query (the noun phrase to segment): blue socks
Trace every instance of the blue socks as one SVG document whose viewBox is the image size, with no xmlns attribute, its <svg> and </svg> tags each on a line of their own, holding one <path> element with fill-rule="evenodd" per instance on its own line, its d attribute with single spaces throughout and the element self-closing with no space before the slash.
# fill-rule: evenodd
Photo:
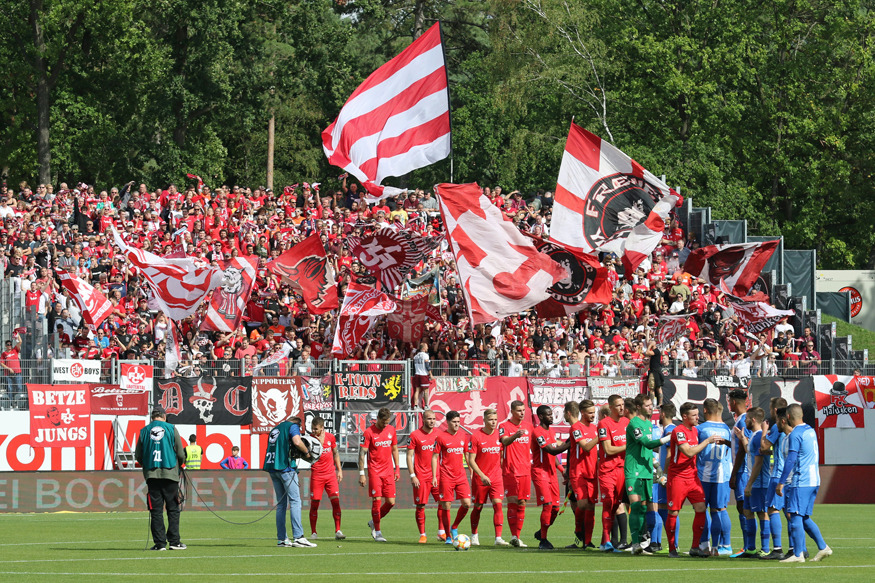
<svg viewBox="0 0 875 583">
<path fill-rule="evenodd" d="M 756 532 L 757 534 L 756 517 L 752 518 L 746 518 L 745 539 L 745 550 L 752 551 L 756 549 Z"/>
<path fill-rule="evenodd" d="M 780 517 L 780 513 L 777 512 L 770 514 L 769 519 L 772 541 L 772 549 L 778 549 L 782 548 L 782 525 Z"/>
<path fill-rule="evenodd" d="M 648 510 L 645 517 L 647 530 L 651 533 L 651 541 L 654 543 L 661 544 L 663 523 L 661 517 L 657 511 Z"/>
<path fill-rule="evenodd" d="M 770 525 L 770 521 L 767 517 L 759 520 L 760 526 L 760 532 L 761 550 L 765 553 L 769 553 L 770 550 L 769 545 L 771 530 Z"/>
<path fill-rule="evenodd" d="M 818 526 L 811 518 L 810 516 L 806 516 L 803 520 L 804 531 L 815 541 L 819 550 L 823 550 L 827 546 L 822 536 Z"/>
</svg>

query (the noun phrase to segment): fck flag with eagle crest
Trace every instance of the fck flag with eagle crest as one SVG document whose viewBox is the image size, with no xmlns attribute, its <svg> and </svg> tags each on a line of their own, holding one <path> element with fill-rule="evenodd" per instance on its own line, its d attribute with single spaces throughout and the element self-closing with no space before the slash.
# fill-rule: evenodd
<svg viewBox="0 0 875 583">
<path fill-rule="evenodd" d="M 679 194 L 619 149 L 572 122 L 561 164 L 554 203 L 550 238 L 570 249 L 585 253 L 612 252 L 623 259 L 624 268 L 634 270 L 659 243 L 670 209 L 683 201 Z"/>
<path fill-rule="evenodd" d="M 716 287 L 724 285 L 736 296 L 746 296 L 779 245 L 779 240 L 740 244 L 711 245 L 692 251 L 684 263 L 684 270 L 709 282 Z"/>
<path fill-rule="evenodd" d="M 229 332 L 237 330 L 242 319 L 244 310 L 251 294 L 256 276 L 258 258 L 254 256 L 248 257 L 237 257 L 226 261 L 218 262 L 223 274 L 222 285 L 214 290 L 204 319 L 201 325 L 200 330 Z"/>
<path fill-rule="evenodd" d="M 318 235 L 313 234 L 267 264 L 267 268 L 273 273 L 300 290 L 310 313 L 316 315 L 330 311 L 339 307 L 337 288 L 332 267 L 327 258 L 325 250 Z"/>
</svg>

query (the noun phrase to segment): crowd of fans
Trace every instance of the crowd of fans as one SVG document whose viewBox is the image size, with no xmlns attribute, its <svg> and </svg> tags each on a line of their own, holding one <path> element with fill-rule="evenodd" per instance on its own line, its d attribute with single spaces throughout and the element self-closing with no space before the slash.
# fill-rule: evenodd
<svg viewBox="0 0 875 583">
<path fill-rule="evenodd" d="M 230 334 L 197 331 L 193 318 L 179 323 L 183 367 L 180 372 L 195 375 L 208 369 L 248 372 L 286 341 L 292 346 L 288 361 L 279 364 L 273 372 L 288 374 L 296 367 L 303 373 L 330 359 L 334 314 L 310 315 L 300 295 L 265 268 L 266 263 L 313 233 L 318 233 L 334 266 L 342 297 L 346 283 L 370 275 L 345 246 L 343 241 L 384 227 L 412 229 L 424 235 L 441 235 L 443 227 L 435 194 L 426 190 L 411 190 L 407 195 L 368 205 L 359 187 L 342 176 L 335 190 L 305 183 L 278 190 L 196 184 L 156 188 L 132 183 L 105 191 L 83 184 L 71 188 L 66 183 L 0 188 L 0 263 L 16 297 L 22 294 L 31 325 L 46 326 L 51 340 L 42 353 L 18 354 L 17 358 L 78 357 L 92 359 L 164 358 L 170 323 L 164 315 L 149 309 L 144 284 L 114 244 L 109 225 L 115 225 L 130 244 L 159 255 L 192 256 L 209 263 L 238 256 L 259 256 L 258 278 L 247 308 L 246 327 Z M 798 338 L 786 322 L 766 334 L 752 336 L 725 314 L 718 290 L 682 270 L 685 259 L 699 244 L 673 217 L 647 267 L 621 278 L 619 261 L 613 254 L 602 257 L 613 291 L 612 303 L 551 320 L 537 318 L 534 310 L 508 318 L 497 330 L 481 325 L 470 327 L 452 256 L 445 245 L 408 275 L 413 278 L 439 268 L 439 300 L 444 322 L 428 321 L 424 340 L 437 374 L 443 361 L 505 361 L 501 374 L 559 376 L 640 374 L 649 364 L 659 315 L 693 312 L 686 335 L 662 353 L 663 364 L 686 376 L 727 373 L 742 376 L 817 372 L 820 358 L 808 328 Z M 523 194 L 486 187 L 483 192 L 523 231 L 549 238 L 553 205 L 552 191 Z M 58 270 L 67 270 L 101 290 L 114 306 L 110 315 L 95 331 L 87 328 L 75 303 L 56 278 Z M 378 324 L 356 353 L 355 359 L 391 360 L 412 358 L 420 345 L 401 344 L 387 337 L 385 326 Z"/>
</svg>

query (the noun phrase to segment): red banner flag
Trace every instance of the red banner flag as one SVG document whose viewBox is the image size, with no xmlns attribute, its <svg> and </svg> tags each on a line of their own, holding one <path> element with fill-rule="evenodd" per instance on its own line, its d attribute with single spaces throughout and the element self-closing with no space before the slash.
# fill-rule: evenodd
<svg viewBox="0 0 875 583">
<path fill-rule="evenodd" d="M 89 284 L 81 280 L 64 270 L 56 271 L 63 287 L 68 290 L 80 309 L 83 317 L 88 325 L 96 328 L 106 319 L 113 307 L 112 303 L 99 291 Z"/>
<path fill-rule="evenodd" d="M 659 318 L 656 342 L 660 349 L 664 350 L 668 349 L 673 342 L 688 332 L 688 328 L 690 314 L 681 314 L 679 315 L 664 315 Z"/>
<path fill-rule="evenodd" d="M 91 402 L 91 413 L 106 415 L 148 415 L 148 401 L 151 390 L 149 391 L 122 388 L 118 385 L 94 383 L 89 383 Z"/>
<path fill-rule="evenodd" d="M 258 257 L 238 257 L 218 263 L 223 273 L 222 285 L 214 290 L 204 319 L 201 325 L 200 330 L 229 332 L 238 330 L 243 316 L 244 309 L 249 300 L 256 276 Z"/>
<path fill-rule="evenodd" d="M 336 284 L 333 270 L 327 258 L 325 250 L 318 235 L 313 234 L 267 264 L 267 268 L 273 273 L 301 290 L 303 297 L 310 313 L 316 315 L 324 313 L 337 308 L 339 304 Z"/>
<path fill-rule="evenodd" d="M 863 383 L 871 382 L 871 377 L 859 377 L 836 375 L 818 375 L 812 377 L 814 383 L 816 406 L 816 416 L 819 428 L 863 428 L 865 424 L 865 418 L 864 409 L 868 406 L 863 394 Z"/>
<path fill-rule="evenodd" d="M 337 358 L 347 358 L 353 355 L 361 340 L 370 329 L 377 316 L 392 313 L 396 308 L 396 304 L 389 296 L 375 289 L 352 282 L 348 286 L 336 327 L 334 340 L 331 353 Z"/>
<path fill-rule="evenodd" d="M 548 288 L 567 276 L 567 271 L 547 255 L 538 251 L 530 239 L 524 236 L 481 191 L 476 183 L 462 185 L 442 184 L 435 188 L 440 197 L 441 211 L 461 280 L 462 288 L 473 324 L 489 323 L 525 310 L 550 297 Z"/>
<path fill-rule="evenodd" d="M 423 237 L 409 230 L 397 230 L 389 228 L 383 228 L 370 235 L 360 238 L 356 237 L 347 239 L 347 244 L 351 252 L 382 284 L 389 291 L 400 285 L 406 275 L 441 243 L 441 238 L 433 237 Z"/>
<path fill-rule="evenodd" d="M 397 188 L 380 186 L 385 177 L 402 175 L 446 158 L 451 151 L 449 105 L 447 74 L 439 24 L 435 24 L 397 56 L 371 74 L 353 93 L 342 108 L 336 120 L 322 132 L 323 149 L 330 163 L 354 175 L 377 200 L 404 192 Z"/>
<path fill-rule="evenodd" d="M 91 423 L 91 390 L 87 384 L 55 385 L 28 384 L 30 419 L 30 442 L 33 447 L 91 447 L 90 429 Z"/>
<path fill-rule="evenodd" d="M 428 308 L 427 297 L 422 296 L 407 300 L 395 300 L 397 306 L 396 311 L 387 316 L 387 332 L 390 337 L 401 342 L 418 343 L 422 338 L 425 332 L 425 322 Z"/>
<path fill-rule="evenodd" d="M 301 383 L 307 381 L 302 377 L 281 378 L 273 377 L 252 377 L 252 424 L 251 429 L 253 433 L 267 433 L 278 424 L 294 416 L 303 418 L 303 406 L 304 398 Z"/>
<path fill-rule="evenodd" d="M 720 285 L 722 279 L 735 296 L 746 296 L 774 252 L 778 248 L 779 240 L 756 243 L 726 245 L 712 245 L 692 251 L 684 263 L 684 270 L 692 275 L 701 277 L 716 287 Z"/>
</svg>

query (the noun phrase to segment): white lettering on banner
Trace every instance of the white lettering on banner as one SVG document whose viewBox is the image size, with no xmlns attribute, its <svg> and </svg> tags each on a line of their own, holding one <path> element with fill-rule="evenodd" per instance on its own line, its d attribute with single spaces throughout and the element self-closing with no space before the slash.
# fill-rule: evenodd
<svg viewBox="0 0 875 583">
<path fill-rule="evenodd" d="M 593 377 L 589 377 L 588 384 L 591 391 L 592 399 L 598 401 L 607 399 L 611 394 L 617 394 L 624 398 L 633 398 L 640 393 L 640 381 L 637 377 L 629 378 Z"/>
<path fill-rule="evenodd" d="M 712 383 L 708 381 L 694 380 L 689 380 L 677 378 L 672 378 L 671 381 L 675 388 L 675 393 L 670 401 L 679 409 L 686 402 L 690 402 L 698 405 L 702 405 L 706 399 L 710 398 L 720 401 L 720 389 Z M 690 396 L 690 386 L 705 387 L 705 395 L 700 399 L 692 399 Z"/>
<path fill-rule="evenodd" d="M 102 370 L 102 365 L 100 361 L 81 360 L 71 359 L 52 359 L 52 377 L 54 381 L 100 382 L 100 377 Z"/>
<path fill-rule="evenodd" d="M 79 391 L 32 391 L 34 405 L 85 405 L 85 390 Z"/>
</svg>

